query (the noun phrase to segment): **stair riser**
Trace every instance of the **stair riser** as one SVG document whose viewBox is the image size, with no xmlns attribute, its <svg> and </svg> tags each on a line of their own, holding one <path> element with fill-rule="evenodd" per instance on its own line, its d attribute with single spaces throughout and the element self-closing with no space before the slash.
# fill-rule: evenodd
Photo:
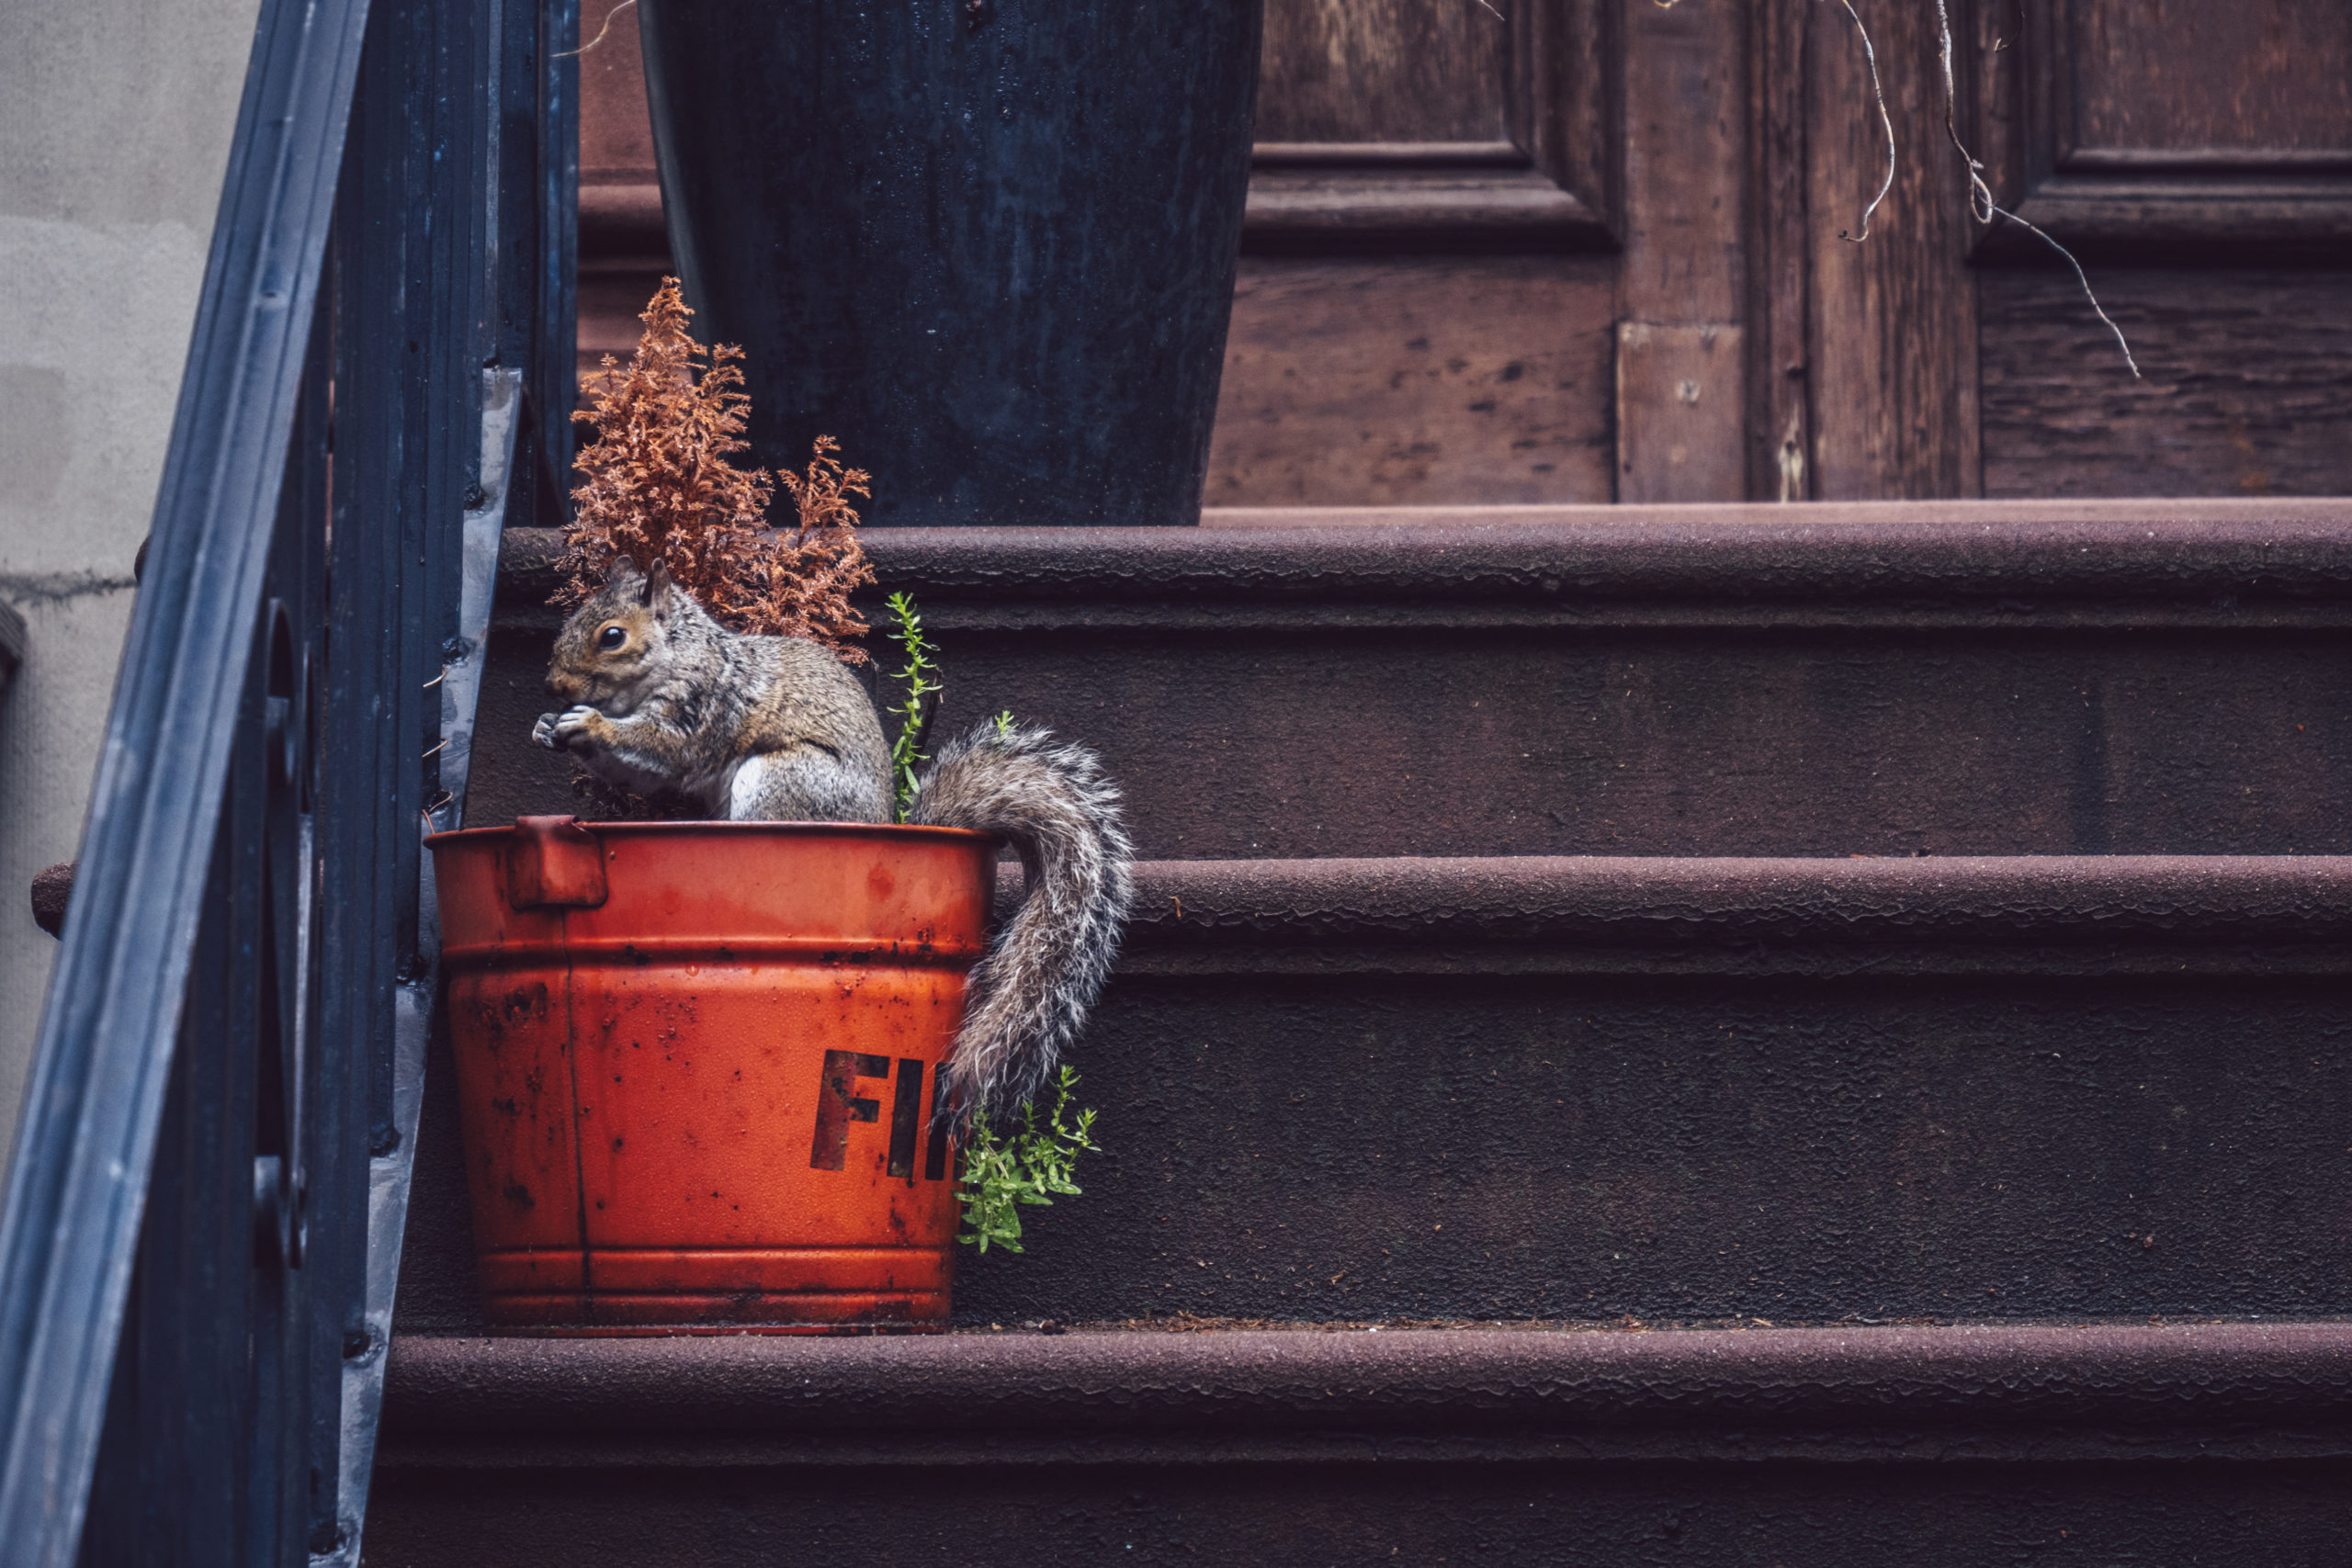
<svg viewBox="0 0 2352 1568">
<path fill-rule="evenodd" d="M 2073 979 L 1997 973 L 1965 976 L 1826 979 L 1469 974 L 1131 976 L 1116 981 L 1076 1059 L 1106 1148 L 1080 1168 L 1083 1198 L 1027 1213 L 1027 1253 L 962 1256 L 956 1306 L 962 1321 L 1115 1320 L 1159 1313 L 1273 1319 L 1460 1318 L 1833 1321 L 1849 1319 L 2331 1313 L 2352 1298 L 2352 1245 L 2336 1195 L 2352 1190 L 2351 1002 L 2341 977 Z M 479 1323 L 448 1100 L 429 1105 L 401 1303 L 409 1325 L 464 1329 Z"/>
<path fill-rule="evenodd" d="M 1080 1201 L 1035 1213 L 1025 1257 L 966 1258 L 956 1302 L 965 1319 L 1120 1319 L 1156 1311 L 1248 1318 L 1852 1319 L 2329 1312 L 2352 1299 L 2352 1249 L 2335 1195 L 2352 1190 L 2352 1091 L 2342 1072 L 2352 1027 L 2340 983 L 2067 983 L 1996 977 L 1912 982 L 1620 982 L 1498 976 L 1369 977 L 1121 983 L 1080 1057 L 1105 1145 Z"/>
<path fill-rule="evenodd" d="M 1095 746 L 1126 793 L 1142 852 L 1155 858 L 1558 854 L 1755 855 L 2352 852 L 2352 636 L 2335 631 L 1991 631 L 1643 629 L 958 630 L 940 630 L 948 688 L 937 723 L 951 732 L 1003 708 Z M 481 822 L 568 806 L 567 761 L 527 744 L 548 647 L 546 633 L 515 626 L 497 636 L 482 702 L 473 810 Z"/>
<path fill-rule="evenodd" d="M 1810 1564 L 1824 1568 L 1959 1568 L 2046 1560 L 2270 1565 L 2337 1561 L 2352 1512 L 2352 1465 L 2047 1464 L 2000 1466 L 1428 1464 L 1391 1461 L 1305 1466 L 1106 1466 L 663 1471 L 454 1469 L 387 1462 L 377 1474 L 366 1556 L 372 1568 L 481 1562 L 520 1568 L 770 1565 L 1040 1565 L 1523 1562 L 1546 1563 Z"/>
</svg>

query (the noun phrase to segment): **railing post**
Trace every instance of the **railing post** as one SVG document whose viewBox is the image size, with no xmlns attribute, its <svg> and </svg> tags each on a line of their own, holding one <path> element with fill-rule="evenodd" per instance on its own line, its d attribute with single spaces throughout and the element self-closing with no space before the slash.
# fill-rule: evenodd
<svg viewBox="0 0 2352 1568">
<path fill-rule="evenodd" d="M 77 1550 L 147 1201 L 158 1130 L 184 1023 L 199 925 L 218 912 L 209 899 L 249 657 L 295 413 L 366 7 L 358 0 L 268 1 L 262 9 L 157 505 L 149 564 L 134 611 L 26 1101 L 0 1231 L 0 1527 L 12 1562 L 64 1568 Z M 250 1246 L 252 1179 L 248 1166 L 239 1235 Z"/>
<path fill-rule="evenodd" d="M 575 27 L 566 0 L 265 0 L 182 398 L 0 1229 L 0 1533 L 8 1562 L 317 1564 L 357 1562 L 427 1031 L 436 1010 L 433 907 L 419 838 L 461 812 L 474 702 L 518 428 L 569 414 L 573 68 L 549 56 Z M 520 488 L 548 488 L 543 457 Z"/>
</svg>

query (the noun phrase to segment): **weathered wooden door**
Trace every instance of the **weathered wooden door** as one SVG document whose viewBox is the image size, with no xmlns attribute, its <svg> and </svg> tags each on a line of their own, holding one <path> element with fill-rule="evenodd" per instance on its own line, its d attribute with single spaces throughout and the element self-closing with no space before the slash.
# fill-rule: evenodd
<svg viewBox="0 0 2352 1568">
<path fill-rule="evenodd" d="M 2066 495 L 2352 492 L 2352 8 L 2339 0 L 1954 0 L 1950 131 L 1938 0 L 1269 0 L 1259 150 L 1206 505 L 1237 508 Z M 582 348 L 623 346 L 662 256 L 634 46 L 626 17 L 584 62 Z M 1984 164 L 1993 198 L 2073 250 L 2138 365 L 2137 378 L 2069 264 L 2016 223 L 1979 224 L 1956 136 Z"/>
</svg>

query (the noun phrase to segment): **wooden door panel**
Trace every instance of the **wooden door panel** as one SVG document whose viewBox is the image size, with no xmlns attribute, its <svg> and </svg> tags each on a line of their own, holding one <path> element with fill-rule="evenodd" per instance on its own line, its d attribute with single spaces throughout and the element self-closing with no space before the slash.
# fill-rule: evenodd
<svg viewBox="0 0 2352 1568">
<path fill-rule="evenodd" d="M 2142 374 L 2135 380 L 2071 269 L 2030 232 L 2003 225 L 1979 251 L 1984 493 L 1997 496 L 2320 494 L 2352 491 L 2352 8 L 2339 0 L 2072 0 L 2029 11 L 2021 48 L 1992 51 L 1987 19 L 2016 16 L 2003 0 L 1979 6 L 1980 126 L 1996 182 L 2016 210 L 2076 252 L 2098 300 L 2128 338 Z"/>
<path fill-rule="evenodd" d="M 2065 0 L 2052 7 L 2029 7 L 2020 47 L 1994 48 L 1997 18 L 2012 15 L 2001 0 L 1980 0 L 1977 10 L 1978 141 L 2003 204 L 2093 260 L 2147 263 L 2152 248 L 2203 251 L 2217 265 L 2275 259 L 2249 254 L 2249 247 L 2290 248 L 2312 259 L 2341 265 L 2352 237 L 2352 8 L 2339 0 Z M 1991 255 L 2025 255 L 2042 243 L 2012 224 L 1987 234 Z"/>
<path fill-rule="evenodd" d="M 1246 250 L 1320 253 L 1345 247 L 1593 249 L 1615 243 L 1614 152 L 1604 0 L 1522 0 L 1502 8 L 1479 0 L 1266 0 L 1255 161 L 1243 236 Z"/>
<path fill-rule="evenodd" d="M 1377 505 L 1610 501 L 1611 492 L 1610 418 L 1612 265 L 1609 257 L 1535 254 L 1466 256 L 1439 254 L 1379 258 L 1244 257 L 1204 494 L 1207 506 Z"/>
<path fill-rule="evenodd" d="M 2294 0 L 2072 0 L 2064 61 L 2068 114 L 2059 122 L 2061 167 L 2215 163 L 2304 162 L 2313 158 L 2352 163 L 2352 6 Z"/>
<path fill-rule="evenodd" d="M 1361 144 L 1377 142 L 1496 144 L 1512 140 L 1506 76 L 1509 57 L 1507 23 L 1472 0 L 1268 0 L 1257 137 L 1261 142 Z"/>
<path fill-rule="evenodd" d="M 1356 505 L 1602 501 L 1611 499 L 1611 407 L 1616 231 L 1611 185 L 1618 134 L 1603 73 L 1611 29 L 1599 0 L 1267 0 L 1258 138 L 1235 310 L 1204 498 L 1209 506 Z"/>
<path fill-rule="evenodd" d="M 1995 269 L 1982 278 L 1984 484 L 1988 497 L 2322 495 L 2352 491 L 2352 273 L 2318 270 L 2271 272 L 2109 268 L 2097 276 L 2101 300 L 2131 337 L 2144 377 L 2137 382 L 2121 370 L 2112 339 L 2086 308 L 2073 274 L 2058 270 Z"/>
</svg>

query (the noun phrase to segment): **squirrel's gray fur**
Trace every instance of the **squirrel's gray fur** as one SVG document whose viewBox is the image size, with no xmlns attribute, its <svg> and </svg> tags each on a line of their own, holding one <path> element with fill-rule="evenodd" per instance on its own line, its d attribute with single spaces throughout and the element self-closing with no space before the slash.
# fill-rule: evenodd
<svg viewBox="0 0 2352 1568">
<path fill-rule="evenodd" d="M 577 609 L 558 635 L 547 681 L 548 690 L 573 705 L 538 719 L 533 739 L 545 747 L 571 751 L 598 777 L 643 795 L 667 787 L 695 802 L 713 818 L 888 822 L 891 813 L 890 759 L 877 718 L 862 685 L 829 651 L 804 638 L 738 636 L 718 623 L 657 564 L 642 574 L 624 557 L 617 559 L 605 586 Z"/>
<path fill-rule="evenodd" d="M 915 823 L 977 829 L 1006 838 L 1024 865 L 1024 900 L 967 977 L 965 1019 L 950 1065 L 961 1105 L 1009 1107 L 1027 1102 L 1045 1086 L 1063 1049 L 1076 1038 L 1116 955 L 1130 902 L 1132 847 L 1124 827 L 1119 791 L 1103 776 L 1097 757 L 1081 746 L 1056 743 L 1049 731 L 987 721 L 940 749 L 922 781 L 908 818 Z"/>
<path fill-rule="evenodd" d="M 571 706 L 539 717 L 533 735 L 538 745 L 571 752 L 599 777 L 642 794 L 669 787 L 725 819 L 888 823 L 893 816 L 891 759 L 876 716 L 861 684 L 831 653 L 806 638 L 736 635 L 717 622 L 658 565 L 642 574 L 624 558 L 559 633 L 546 683 Z M 965 1018 L 947 1067 L 958 1114 L 1020 1106 L 1040 1090 L 1091 1008 L 1116 953 L 1131 895 L 1131 851 L 1116 791 L 1091 752 L 1033 728 L 986 723 L 943 747 L 920 780 L 910 822 L 991 832 L 1007 840 L 1025 866 L 1025 899 L 967 976 Z"/>
</svg>

